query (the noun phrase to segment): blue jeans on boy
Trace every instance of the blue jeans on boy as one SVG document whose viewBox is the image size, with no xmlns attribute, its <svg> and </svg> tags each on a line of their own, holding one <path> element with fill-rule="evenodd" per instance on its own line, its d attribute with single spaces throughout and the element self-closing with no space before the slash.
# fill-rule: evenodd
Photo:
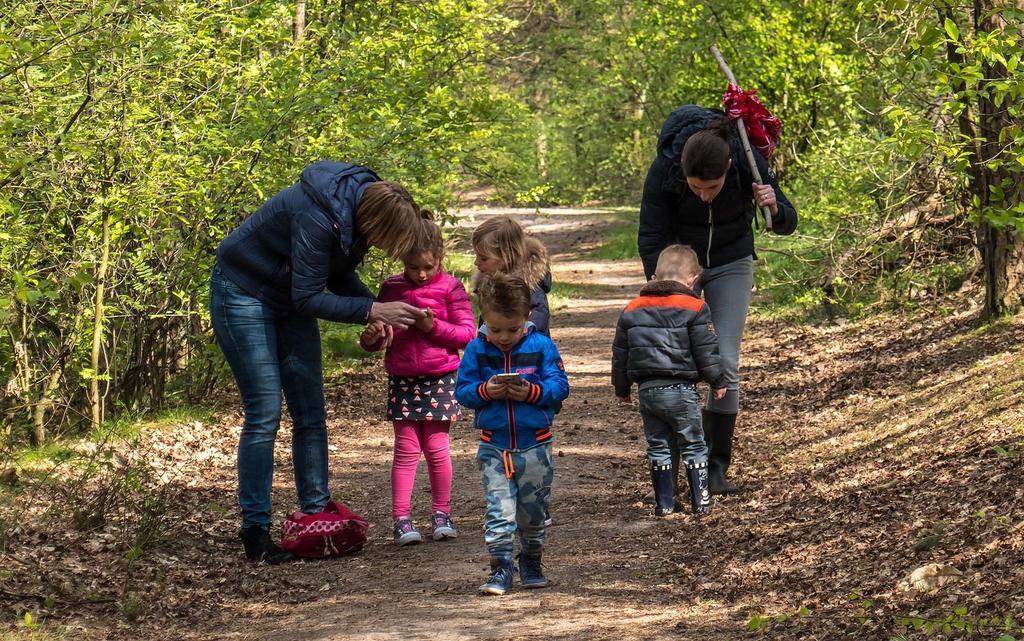
<svg viewBox="0 0 1024 641">
<path fill-rule="evenodd" d="M 216 340 L 232 370 L 243 403 L 244 419 L 238 450 L 239 501 L 243 528 L 256 525 L 268 528 L 271 522 L 271 492 L 274 462 L 274 445 L 281 418 L 282 390 L 292 419 L 292 455 L 299 506 L 304 513 L 322 512 L 330 497 L 328 490 L 328 457 L 321 345 L 317 319 L 295 313 L 277 311 L 242 290 L 215 265 L 210 282 L 210 312 Z"/>
<path fill-rule="evenodd" d="M 647 452 L 649 463 L 653 466 L 671 465 L 672 459 L 672 446 L 676 444 L 681 459 L 687 464 L 700 464 L 707 460 L 708 452 L 702 429 L 700 400 L 695 385 L 690 382 L 672 385 L 646 388 L 639 391 L 639 406 L 648 445 Z"/>
<path fill-rule="evenodd" d="M 477 461 L 482 477 L 487 507 L 484 523 L 485 544 L 492 558 L 512 558 L 515 535 L 518 530 L 522 551 L 532 554 L 540 552 L 545 542 L 546 530 L 550 522 L 548 506 L 553 478 L 552 452 L 550 443 L 522 451 L 503 450 L 481 442 L 477 454 Z"/>
</svg>

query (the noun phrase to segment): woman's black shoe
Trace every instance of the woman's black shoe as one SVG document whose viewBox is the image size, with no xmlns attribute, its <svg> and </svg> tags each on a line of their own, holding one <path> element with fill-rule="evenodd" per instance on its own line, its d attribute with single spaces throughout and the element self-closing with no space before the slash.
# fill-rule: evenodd
<svg viewBox="0 0 1024 641">
<path fill-rule="evenodd" d="M 284 550 L 274 543 L 267 530 L 257 524 L 241 530 L 240 535 L 244 546 L 246 557 L 251 561 L 261 562 L 271 565 L 275 565 L 291 561 L 296 558 L 293 554 Z"/>
</svg>

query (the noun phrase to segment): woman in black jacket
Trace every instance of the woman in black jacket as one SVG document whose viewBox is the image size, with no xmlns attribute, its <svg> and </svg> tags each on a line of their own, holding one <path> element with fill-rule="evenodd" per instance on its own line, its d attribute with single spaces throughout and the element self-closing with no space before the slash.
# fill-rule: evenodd
<svg viewBox="0 0 1024 641">
<path fill-rule="evenodd" d="M 238 449 L 238 495 L 242 519 L 241 536 L 248 559 L 276 564 L 293 558 L 274 544 L 269 534 L 275 441 L 281 417 L 283 391 L 292 420 L 292 457 L 300 511 L 311 514 L 321 512 L 329 501 L 326 420 L 321 344 L 317 319 L 356 324 L 380 323 L 382 327 L 408 327 L 425 314 L 422 310 L 401 302 L 378 303 L 355 272 L 369 247 L 379 247 L 397 260 L 412 250 L 422 230 L 421 212 L 405 189 L 395 183 L 383 181 L 367 167 L 323 160 L 306 167 L 299 181 L 270 198 L 220 243 L 210 283 L 210 312 L 216 340 L 231 368 L 241 396 L 245 416 Z"/>
<path fill-rule="evenodd" d="M 669 115 L 659 137 L 657 154 L 646 177 L 640 212 L 638 248 L 648 280 L 653 274 L 659 252 L 671 243 L 689 245 L 697 252 L 703 271 L 697 289 L 703 291 L 720 344 L 720 352 L 728 390 L 723 400 L 708 397 L 704 410 L 703 425 L 709 451 L 709 482 L 712 494 L 729 494 L 738 489 L 724 477 L 731 460 L 732 441 L 739 404 L 739 362 L 740 346 L 753 284 L 754 241 L 751 226 L 758 208 L 767 207 L 772 211 L 772 230 L 778 234 L 790 234 L 796 229 L 797 212 L 778 186 L 775 176 L 758 150 L 752 151 L 761 176 L 767 180 L 762 186 L 755 183 L 736 131 L 721 111 L 686 104 Z"/>
</svg>

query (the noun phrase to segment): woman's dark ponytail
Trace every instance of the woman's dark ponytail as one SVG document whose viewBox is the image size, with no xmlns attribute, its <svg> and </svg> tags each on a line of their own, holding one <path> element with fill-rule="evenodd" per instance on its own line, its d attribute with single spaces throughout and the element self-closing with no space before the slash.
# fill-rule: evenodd
<svg viewBox="0 0 1024 641">
<path fill-rule="evenodd" d="M 731 132 L 731 125 L 728 119 L 724 117 L 718 117 L 709 122 L 704 129 L 690 136 L 684 145 L 681 156 L 681 163 L 684 176 L 704 180 L 715 180 L 724 176 L 728 169 L 731 156 L 730 140 Z"/>
</svg>

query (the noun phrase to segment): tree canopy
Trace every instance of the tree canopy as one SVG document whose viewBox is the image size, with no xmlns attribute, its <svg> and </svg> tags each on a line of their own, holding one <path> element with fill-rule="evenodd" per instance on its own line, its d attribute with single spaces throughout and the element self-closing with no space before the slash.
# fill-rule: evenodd
<svg viewBox="0 0 1024 641">
<path fill-rule="evenodd" d="M 52 429 L 200 396 L 216 375 L 218 362 L 207 341 L 206 282 L 217 241 L 268 196 L 294 180 L 305 163 L 327 157 L 368 164 L 385 177 L 403 182 L 428 207 L 446 210 L 466 184 L 492 185 L 505 200 L 534 205 L 594 202 L 635 205 L 664 115 L 681 103 L 719 104 L 725 83 L 707 49 L 717 42 L 739 77 L 785 124 L 782 144 L 773 161 L 804 216 L 802 257 L 814 267 L 796 285 L 815 302 L 841 303 L 894 268 L 925 270 L 935 287 L 953 287 L 979 273 L 987 284 L 986 306 L 993 317 L 1020 307 L 1024 288 L 1024 227 L 1021 39 L 1022 3 L 987 0 L 969 8 L 947 1 L 820 0 L 730 1 L 489 0 L 410 2 L 371 0 L 277 2 L 136 0 L 4 2 L 0 30 L 0 272 L 0 413 L 38 442 Z"/>
</svg>

